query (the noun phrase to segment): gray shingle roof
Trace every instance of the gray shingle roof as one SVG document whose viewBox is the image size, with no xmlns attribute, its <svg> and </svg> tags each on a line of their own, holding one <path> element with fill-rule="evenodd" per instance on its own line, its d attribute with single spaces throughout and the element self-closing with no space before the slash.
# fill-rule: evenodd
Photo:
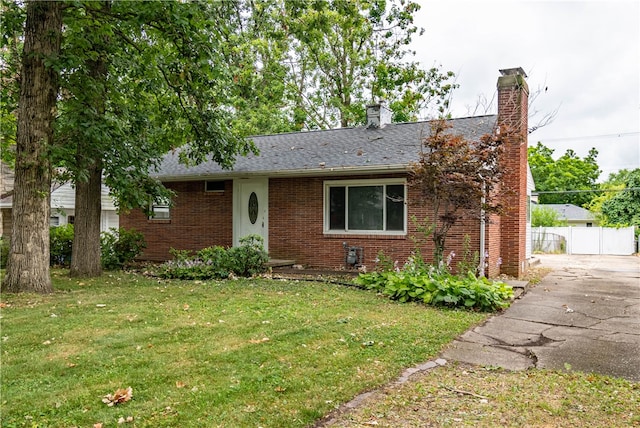
<svg viewBox="0 0 640 428">
<path fill-rule="evenodd" d="M 340 173 L 356 173 L 376 171 L 405 171 L 408 164 L 418 160 L 422 141 L 430 132 L 430 126 L 428 121 L 407 123 L 389 124 L 379 129 L 367 129 L 362 127 L 256 136 L 252 138 L 260 154 L 237 158 L 233 170 L 225 171 L 216 163 L 211 161 L 188 167 L 180 163 L 178 152 L 166 155 L 157 171 L 151 175 L 165 181 L 225 178 L 252 175 L 270 176 L 325 175 Z M 497 116 L 490 115 L 449 120 L 452 126 L 451 132 L 464 135 L 468 139 L 472 141 L 493 131 Z"/>
<path fill-rule="evenodd" d="M 556 211 L 561 218 L 570 221 L 592 221 L 595 219 L 595 215 L 588 210 L 578 206 L 571 204 L 539 204 L 538 207 L 547 207 L 552 209 Z"/>
</svg>

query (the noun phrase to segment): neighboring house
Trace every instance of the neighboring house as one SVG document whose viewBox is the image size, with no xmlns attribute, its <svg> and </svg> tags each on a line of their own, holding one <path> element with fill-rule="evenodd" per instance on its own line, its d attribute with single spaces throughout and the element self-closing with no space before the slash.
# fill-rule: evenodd
<svg viewBox="0 0 640 428">
<path fill-rule="evenodd" d="M 51 198 L 50 226 L 58 226 L 68 224 L 73 224 L 75 217 L 75 190 L 70 183 L 52 185 Z M 0 208 L 2 228 L 0 230 L 0 235 L 9 236 L 11 233 L 11 216 L 13 201 L 13 172 L 5 165 L 2 166 L 3 172 L 6 170 L 11 177 L 11 185 L 7 186 L 7 190 L 3 189 L 2 196 L 0 199 Z M 101 231 L 119 227 L 119 217 L 107 187 L 103 185 L 101 202 L 102 206 L 101 219 Z M 1 183 L 5 185 L 5 177 Z"/>
<path fill-rule="evenodd" d="M 51 208 L 50 225 L 55 226 L 67 224 L 73 224 L 75 220 L 75 188 L 69 183 L 65 183 L 51 192 Z M 109 188 L 102 184 L 101 195 L 101 210 L 100 231 L 108 231 L 110 228 L 119 228 L 119 218 L 113 200 L 109 195 Z"/>
<path fill-rule="evenodd" d="M 176 193 L 170 209 L 165 202 L 151 207 L 156 215 L 148 217 L 139 209 L 120 217 L 121 227 L 134 228 L 145 235 L 147 245 L 143 259 L 160 261 L 170 259 L 170 248 L 195 250 L 214 245 L 229 246 L 238 245 L 240 238 L 250 234 L 262 235 L 271 258 L 292 260 L 305 266 L 329 269 L 350 269 L 362 264 L 372 269 L 379 251 L 402 265 L 415 249 L 412 237 L 420 235 L 410 218 L 432 218 L 430 208 L 416 203 L 417 194 L 407 183 L 410 165 L 419 160 L 423 139 L 431 133 L 429 121 L 391 124 L 385 108 L 378 105 L 367 108 L 369 126 L 252 137 L 260 154 L 237 158 L 233 170 L 224 170 L 212 161 L 188 168 L 179 162 L 177 153 L 168 153 L 157 171 L 152 174 Z M 502 188 L 512 189 L 503 201 L 507 211 L 500 217 L 493 216 L 482 225 L 479 219 L 466 220 L 450 230 L 446 252 L 455 251 L 458 261 L 462 253 L 464 236 L 469 235 L 471 251 L 486 257 L 487 275 L 494 276 L 502 273 L 519 277 L 527 268 L 527 223 L 528 203 L 527 168 L 527 113 L 528 91 L 524 70 L 518 68 L 502 70 L 498 81 L 498 114 L 449 120 L 453 131 L 473 141 L 488 133 L 502 131 L 505 141 L 505 177 Z M 430 256 L 432 249 L 430 239 L 421 253 Z M 514 130 L 516 135 L 505 133 L 507 129 Z"/>
<path fill-rule="evenodd" d="M 599 226 L 599 221 L 593 213 L 588 210 L 572 204 L 538 204 L 537 206 L 541 208 L 550 208 L 557 212 L 559 220 L 566 220 L 568 226 L 579 226 L 588 227 Z"/>
<path fill-rule="evenodd" d="M 3 162 L 0 161 L 0 236 L 10 232 L 11 224 L 11 207 L 6 207 L 2 202 L 7 198 L 9 198 L 12 193 L 14 184 L 14 174 L 11 168 Z"/>
</svg>

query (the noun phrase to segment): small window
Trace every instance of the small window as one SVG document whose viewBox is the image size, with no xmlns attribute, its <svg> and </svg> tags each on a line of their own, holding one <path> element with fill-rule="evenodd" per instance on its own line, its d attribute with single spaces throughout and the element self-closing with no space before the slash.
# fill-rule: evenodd
<svg viewBox="0 0 640 428">
<path fill-rule="evenodd" d="M 206 181 L 205 184 L 205 191 L 208 192 L 224 192 L 225 188 L 225 182 L 223 181 Z"/>
<path fill-rule="evenodd" d="M 75 222 L 75 216 L 73 215 L 69 215 L 67 218 L 67 223 L 70 224 L 74 224 Z"/>
<path fill-rule="evenodd" d="M 592 224 L 594 223 L 588 222 L 586 223 L 586 227 L 591 227 L 594 225 Z"/>
<path fill-rule="evenodd" d="M 170 220 L 170 206 L 168 200 L 160 200 L 153 202 L 150 206 L 150 213 L 149 220 Z"/>
<path fill-rule="evenodd" d="M 330 181 L 325 183 L 325 231 L 337 233 L 389 233 L 393 234 L 406 233 L 406 221 L 405 186 L 403 180 Z"/>
<path fill-rule="evenodd" d="M 56 227 L 60 225 L 60 218 L 56 216 L 52 216 L 51 218 L 50 216 L 50 226 L 52 227 Z"/>
</svg>

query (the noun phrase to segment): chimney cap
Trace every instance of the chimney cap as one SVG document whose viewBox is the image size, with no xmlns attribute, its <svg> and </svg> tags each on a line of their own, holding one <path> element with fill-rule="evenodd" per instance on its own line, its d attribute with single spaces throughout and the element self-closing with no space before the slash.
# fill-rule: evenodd
<svg viewBox="0 0 640 428">
<path fill-rule="evenodd" d="M 524 70 L 520 67 L 515 68 L 501 69 L 498 71 L 500 72 L 502 76 L 513 75 L 521 75 L 525 77 L 526 78 L 528 77 Z"/>
</svg>

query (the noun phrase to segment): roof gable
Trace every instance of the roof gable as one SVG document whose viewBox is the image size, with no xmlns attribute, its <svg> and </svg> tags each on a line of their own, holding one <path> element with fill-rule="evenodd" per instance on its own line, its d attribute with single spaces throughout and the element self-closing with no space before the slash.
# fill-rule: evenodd
<svg viewBox="0 0 640 428">
<path fill-rule="evenodd" d="M 252 175 L 272 176 L 317 175 L 328 175 L 334 173 L 357 173 L 371 171 L 405 171 L 408 165 L 419 160 L 422 140 L 430 134 L 430 121 L 390 124 L 380 128 L 371 128 L 360 127 L 258 136 L 251 137 L 259 151 L 259 155 L 238 156 L 232 170 L 226 171 L 213 161 L 205 162 L 199 165 L 187 167 L 179 162 L 179 151 L 167 154 L 153 176 L 165 181 L 190 180 L 219 177 L 230 177 Z M 476 140 L 481 136 L 493 132 L 497 116 L 491 115 L 450 120 L 451 132 L 462 135 L 469 140 Z"/>
</svg>

